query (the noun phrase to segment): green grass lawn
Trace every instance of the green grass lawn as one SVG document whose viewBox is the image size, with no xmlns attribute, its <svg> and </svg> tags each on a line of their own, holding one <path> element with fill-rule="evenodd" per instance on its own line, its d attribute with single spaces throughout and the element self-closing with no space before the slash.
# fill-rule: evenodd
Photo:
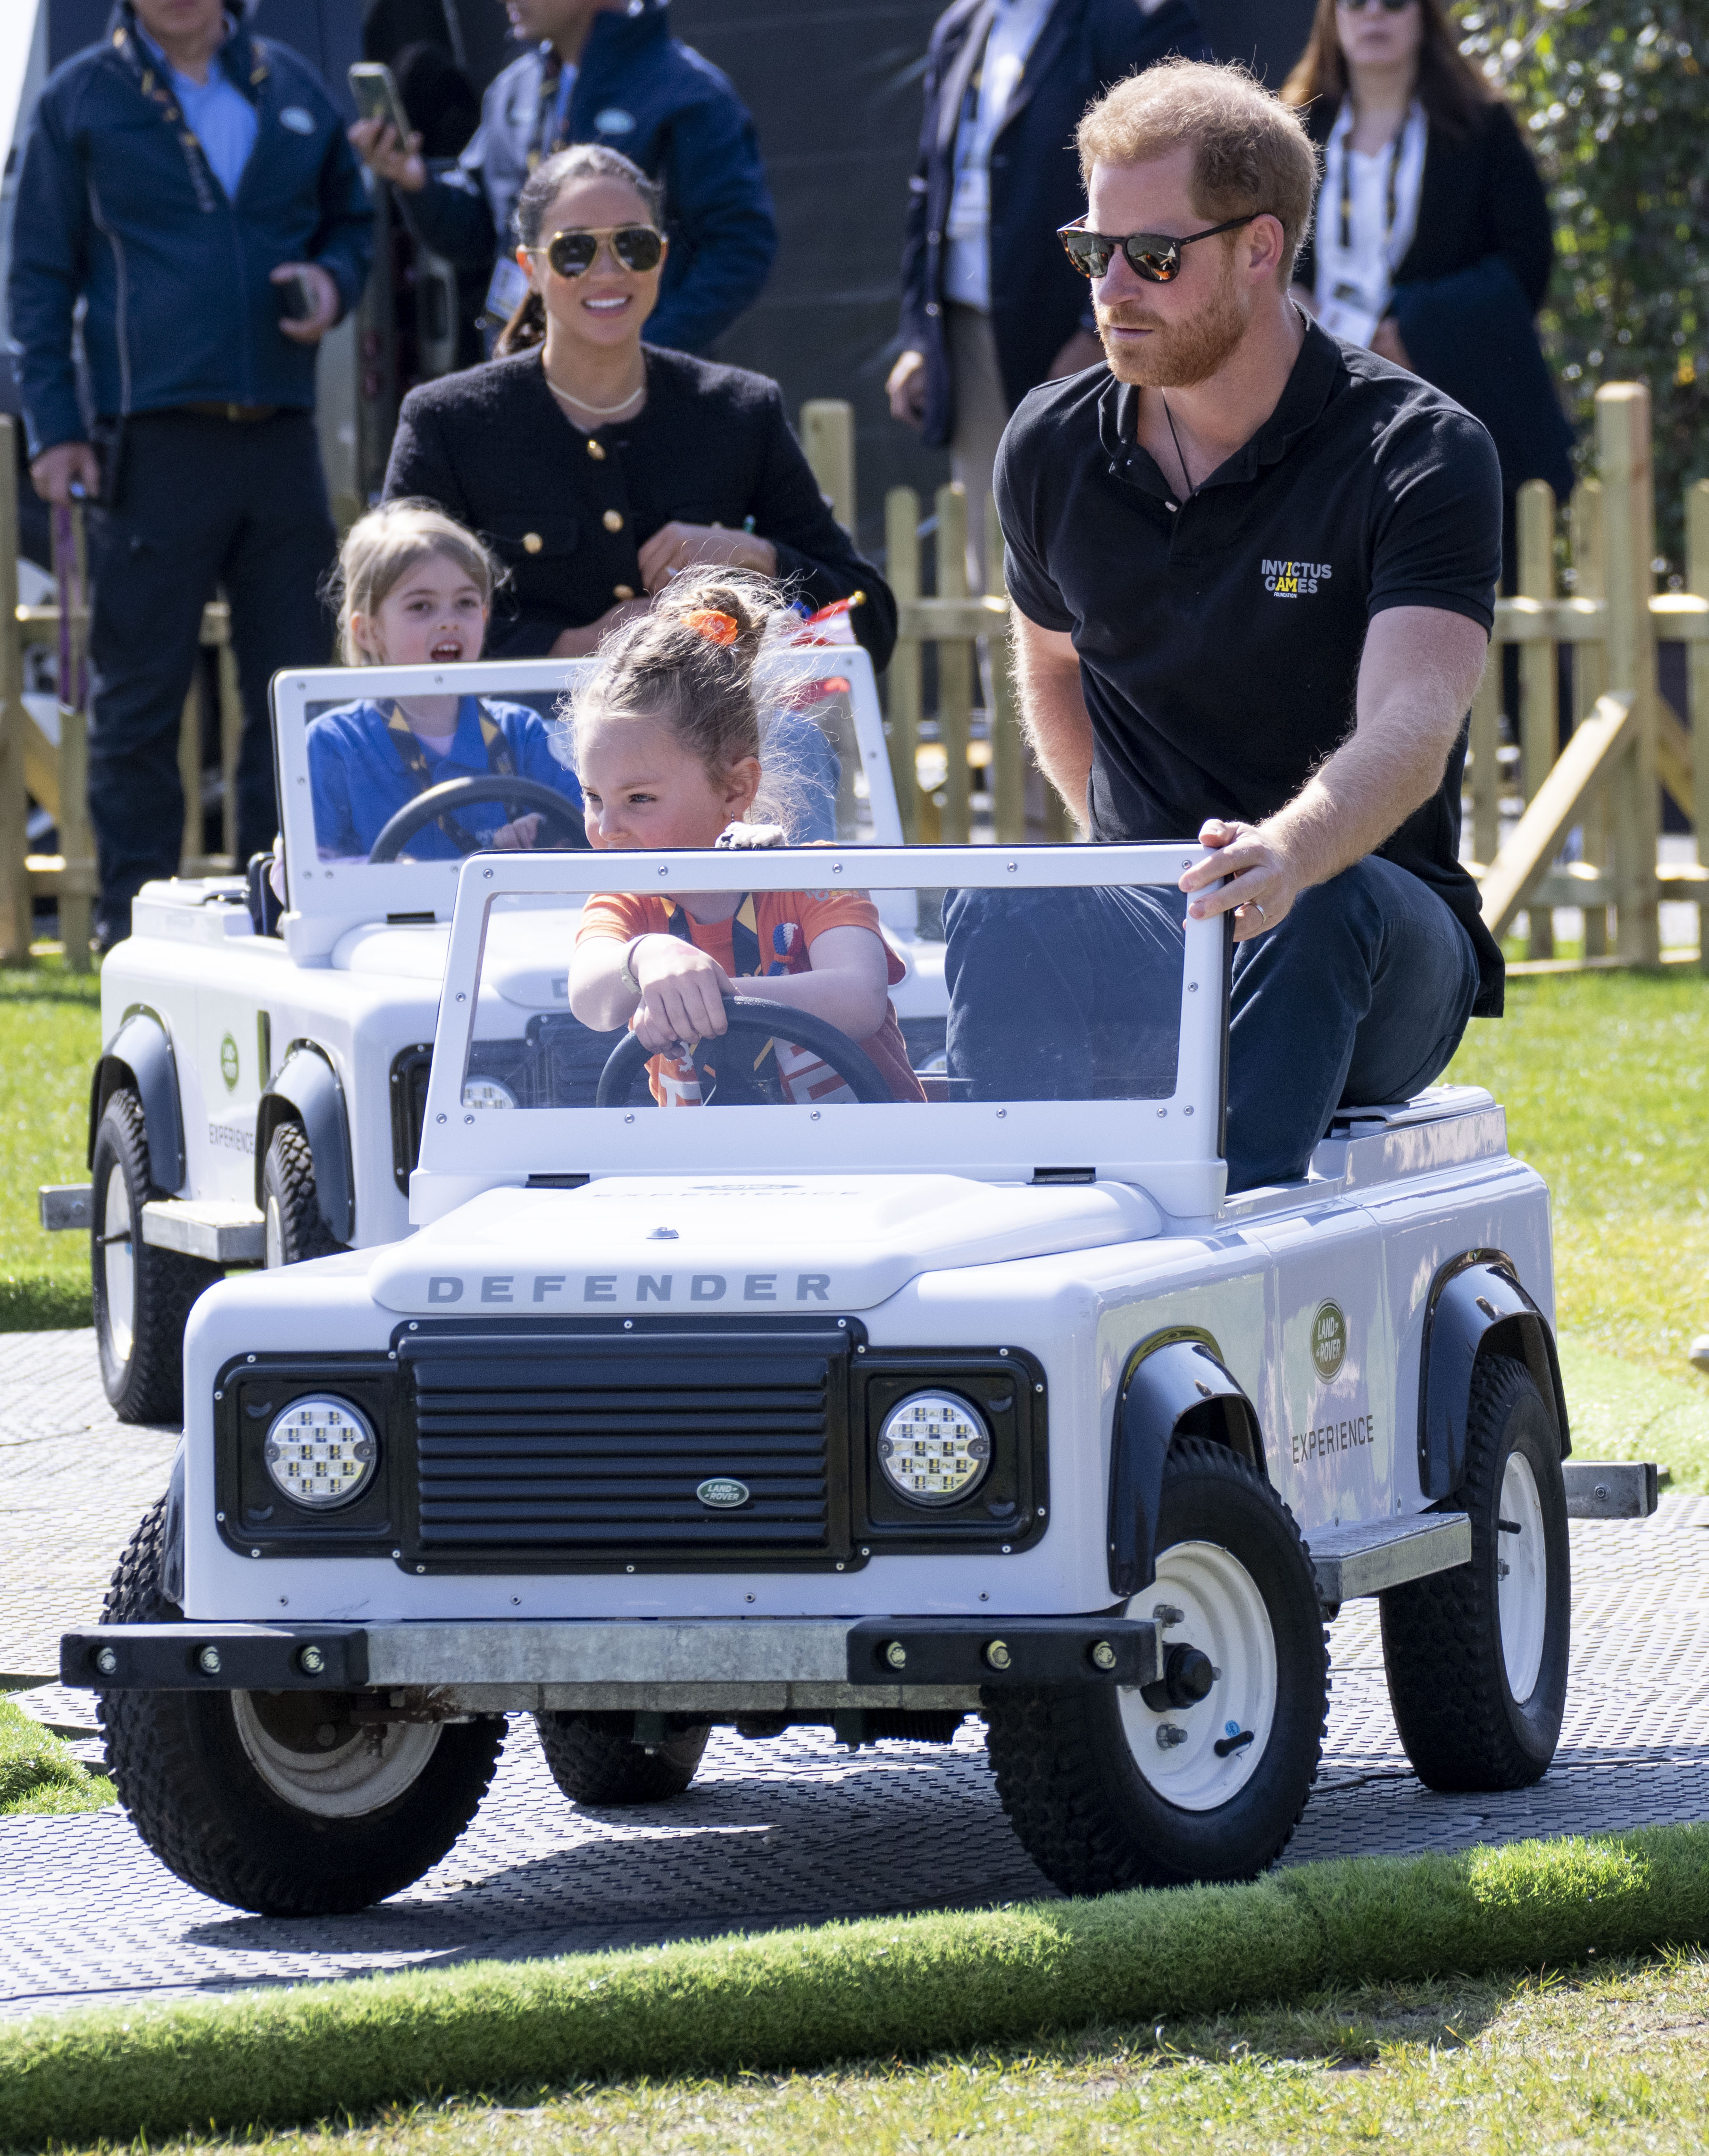
<svg viewBox="0 0 1709 2156">
<path fill-rule="evenodd" d="M 86 1180 L 86 1138 L 90 1075 L 100 1045 L 99 976 L 71 974 L 57 960 L 47 958 L 27 972 L 0 971 L 0 1331 L 85 1325 L 90 1322 L 88 1237 L 74 1232 L 49 1235 L 38 1225 L 36 1194 L 38 1184 Z"/>
<path fill-rule="evenodd" d="M 1296 2006 L 1142 2029 L 1094 2030 L 1065 2044 L 933 2058 L 911 2066 L 875 2061 L 815 2073 L 647 2080 L 553 2091 L 528 2088 L 352 2118 L 331 2128 L 187 2142 L 150 2136 L 151 2156 L 260 2144 L 273 2156 L 539 2156 L 539 2151 L 599 2151 L 603 2156 L 903 2156 L 962 2148 L 995 2156 L 1272 2155 L 1274 2152 L 1462 2152 L 1467 2156 L 1571 2148 L 1581 2152 L 1700 2151 L 1709 2139 L 1709 1964 L 1696 1952 L 1563 1975 L 1549 1971 L 1502 1980 L 1373 1987 L 1317 1996 Z"/>
<path fill-rule="evenodd" d="M 60 1739 L 43 1728 L 10 1701 L 0 1696 L 0 1819 L 30 1813 L 61 1813 L 95 1810 L 115 1801 L 113 1784 L 105 1778 L 86 1771 Z"/>
</svg>

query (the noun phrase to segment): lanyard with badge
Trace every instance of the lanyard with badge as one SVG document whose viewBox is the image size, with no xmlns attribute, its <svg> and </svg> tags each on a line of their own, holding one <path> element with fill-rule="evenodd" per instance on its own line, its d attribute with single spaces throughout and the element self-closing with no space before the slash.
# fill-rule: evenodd
<svg viewBox="0 0 1709 2156">
<path fill-rule="evenodd" d="M 387 733 L 406 773 L 414 781 L 413 794 L 418 797 L 435 784 L 434 772 L 420 742 L 399 703 L 394 701 L 384 711 Z M 516 776 L 516 767 L 500 726 L 478 701 L 476 708 L 489 773 L 499 776 Z M 454 816 L 445 813 L 434 819 L 442 834 L 460 853 L 480 851 L 483 843 Z"/>
<path fill-rule="evenodd" d="M 200 211 L 209 214 L 218 208 L 223 193 L 213 175 L 201 143 L 185 119 L 177 98 L 140 46 L 130 24 L 121 21 L 111 33 L 114 49 L 140 92 L 173 131 L 182 151 Z M 249 90 L 252 101 L 269 73 L 261 53 L 252 45 Z"/>
<path fill-rule="evenodd" d="M 1338 163 L 1338 214 L 1336 234 L 1338 272 L 1320 305 L 1320 324 L 1331 334 L 1368 346 L 1388 302 L 1391 285 L 1396 231 L 1401 222 L 1401 182 L 1404 163 L 1422 162 L 1407 155 L 1420 146 L 1414 139 L 1423 128 L 1422 115 L 1416 103 L 1404 118 L 1388 144 L 1380 243 L 1359 252 L 1355 224 L 1354 153 L 1352 143 L 1357 117 L 1349 101 L 1343 109 L 1332 138 L 1332 156 Z M 1420 172 L 1409 174 L 1411 193 L 1405 238 L 1409 244 Z"/>
<path fill-rule="evenodd" d="M 545 157 L 556 155 L 568 146 L 567 119 L 570 99 L 566 93 L 573 86 L 574 73 L 565 81 L 565 63 L 555 48 L 548 45 L 542 49 L 540 81 L 525 163 L 531 174 Z M 496 322 L 507 321 L 526 295 L 529 287 L 527 275 L 511 254 L 501 254 L 495 264 L 484 303 L 485 314 Z"/>
</svg>

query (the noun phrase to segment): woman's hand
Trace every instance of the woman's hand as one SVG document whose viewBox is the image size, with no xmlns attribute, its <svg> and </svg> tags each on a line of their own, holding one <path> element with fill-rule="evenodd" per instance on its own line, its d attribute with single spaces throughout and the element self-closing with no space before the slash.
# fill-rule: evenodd
<svg viewBox="0 0 1709 2156">
<path fill-rule="evenodd" d="M 919 430 L 924 421 L 926 390 L 926 370 L 924 354 L 912 348 L 902 352 L 894 364 L 885 386 L 891 418 Z"/>
<path fill-rule="evenodd" d="M 422 136 L 413 132 L 402 143 L 391 121 L 365 118 L 348 129 L 348 140 L 376 176 L 406 192 L 419 192 L 426 187 L 429 175 L 421 152 Z"/>
<path fill-rule="evenodd" d="M 1393 317 L 1386 316 L 1378 325 L 1372 336 L 1370 348 L 1376 354 L 1410 372 L 1416 372 Z"/>
<path fill-rule="evenodd" d="M 489 843 L 495 850 L 531 850 L 536 845 L 543 819 L 541 813 L 531 812 L 520 816 L 500 827 L 491 834 Z"/>
<path fill-rule="evenodd" d="M 657 594 L 676 575 L 695 566 L 742 567 L 770 578 L 777 572 L 777 553 L 772 543 L 750 532 L 726 529 L 721 525 L 701 526 L 673 520 L 652 536 L 639 551 L 639 560 L 644 586 L 649 594 Z"/>
<path fill-rule="evenodd" d="M 670 935 L 655 933 L 639 939 L 633 947 L 630 971 L 642 986 L 631 1029 L 646 1048 L 656 1051 L 669 1049 L 679 1041 L 689 1043 L 723 1034 L 728 1029 L 722 997 L 736 993 L 736 985 L 716 961 L 696 947 Z"/>
<path fill-rule="evenodd" d="M 546 655 L 562 658 L 592 655 L 607 633 L 649 611 L 649 601 L 639 599 L 613 605 L 591 624 L 561 631 Z"/>
</svg>

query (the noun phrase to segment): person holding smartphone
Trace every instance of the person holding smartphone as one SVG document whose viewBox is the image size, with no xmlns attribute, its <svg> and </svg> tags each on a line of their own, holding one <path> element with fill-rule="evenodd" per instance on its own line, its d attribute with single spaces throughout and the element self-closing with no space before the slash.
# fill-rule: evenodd
<svg viewBox="0 0 1709 2156">
<path fill-rule="evenodd" d="M 179 719 L 198 660 L 203 606 L 220 590 L 228 598 L 245 719 L 236 782 L 239 858 L 268 847 L 277 825 L 267 684 L 279 669 L 326 661 L 331 634 L 316 591 L 336 552 L 313 420 L 316 349 L 325 333 L 358 301 L 370 264 L 372 217 L 362 174 L 329 92 L 298 54 L 253 35 L 218 0 L 121 0 L 108 38 L 69 59 L 48 79 L 32 119 L 18 188 L 7 298 L 36 491 L 50 503 L 91 502 L 89 798 L 100 878 L 95 933 L 102 950 L 129 932 L 131 901 L 145 880 L 176 873 L 186 810 L 178 772 Z M 93 424 L 85 416 L 73 356 L 80 313 Z"/>
</svg>

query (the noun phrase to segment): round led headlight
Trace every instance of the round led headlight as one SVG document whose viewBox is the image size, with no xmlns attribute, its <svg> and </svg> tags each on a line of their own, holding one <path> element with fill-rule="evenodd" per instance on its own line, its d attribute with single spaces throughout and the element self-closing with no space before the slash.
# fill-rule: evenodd
<svg viewBox="0 0 1709 2156">
<path fill-rule="evenodd" d="M 480 1076 L 466 1082 L 463 1092 L 463 1104 L 467 1108 L 486 1110 L 514 1109 L 517 1105 L 515 1094 L 501 1080 L 490 1076 Z"/>
<path fill-rule="evenodd" d="M 958 1396 L 925 1390 L 907 1396 L 890 1410 L 881 1424 L 877 1447 L 881 1470 L 891 1487 L 909 1503 L 942 1507 L 970 1494 L 988 1471 L 992 1450 L 988 1430 L 977 1410 Z"/>
<path fill-rule="evenodd" d="M 264 1440 L 264 1455 L 269 1475 L 281 1493 L 294 1503 L 313 1510 L 330 1510 L 351 1502 L 372 1478 L 377 1455 L 377 1440 L 367 1418 L 349 1402 L 330 1395 L 298 1399 L 274 1420 Z"/>
</svg>

